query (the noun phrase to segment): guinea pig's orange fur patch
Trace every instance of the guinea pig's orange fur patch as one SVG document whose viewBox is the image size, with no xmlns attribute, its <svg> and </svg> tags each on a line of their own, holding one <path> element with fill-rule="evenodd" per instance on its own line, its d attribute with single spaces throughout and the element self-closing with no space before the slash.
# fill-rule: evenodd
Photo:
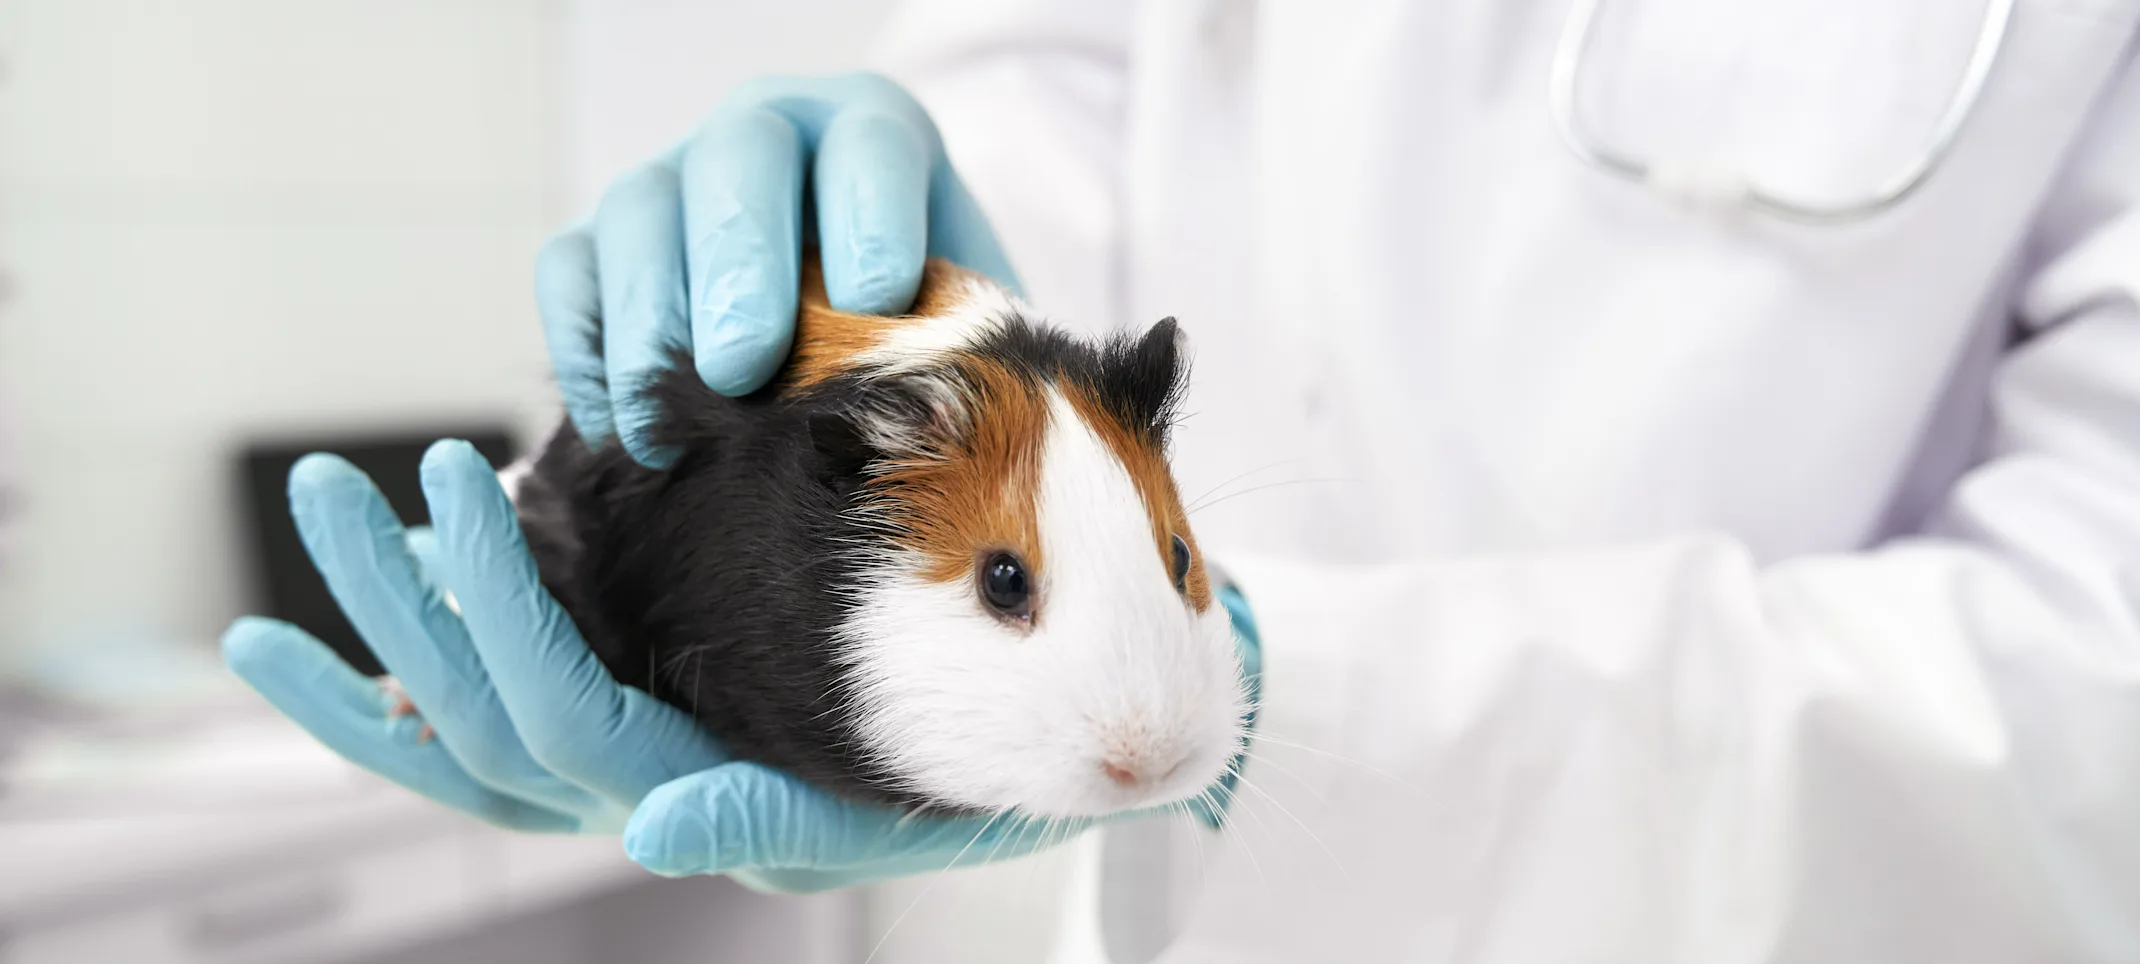
<svg viewBox="0 0 2140 964">
<path fill-rule="evenodd" d="M 900 542 L 923 557 L 922 579 L 940 582 L 969 577 L 984 556 L 1000 549 L 1016 552 L 1034 574 L 1046 572 L 1037 516 L 1043 442 L 1048 422 L 1047 402 L 1036 386 L 992 359 L 968 355 L 957 363 L 969 409 L 982 415 L 969 419 L 963 436 L 935 457 L 891 463 L 870 483 L 892 501 L 891 519 L 901 530 Z"/>
<path fill-rule="evenodd" d="M 1186 595 L 1199 613 L 1207 609 L 1211 601 L 1211 591 L 1198 544 L 1192 533 L 1164 452 L 1149 435 L 1125 425 L 1079 384 L 1060 385 L 1064 398 L 1124 467 L 1141 496 L 1161 563 L 1171 577 L 1173 566 L 1172 536 L 1179 535 L 1190 548 L 1190 565 L 1185 581 Z"/>
<path fill-rule="evenodd" d="M 806 256 L 801 269 L 795 339 L 791 357 L 780 378 L 787 389 L 805 389 L 850 370 L 857 355 L 881 344 L 892 331 L 925 323 L 929 317 L 948 313 L 965 298 L 973 272 L 937 257 L 926 260 L 914 303 L 904 316 L 880 316 L 845 312 L 832 308 L 826 293 L 821 262 L 814 251 Z"/>
</svg>

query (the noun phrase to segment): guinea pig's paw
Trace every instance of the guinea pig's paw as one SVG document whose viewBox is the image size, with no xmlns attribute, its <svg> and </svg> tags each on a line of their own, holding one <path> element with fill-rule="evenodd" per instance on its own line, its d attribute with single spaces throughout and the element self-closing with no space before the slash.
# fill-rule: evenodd
<svg viewBox="0 0 2140 964">
<path fill-rule="evenodd" d="M 379 677 L 378 684 L 383 695 L 391 701 L 386 711 L 386 716 L 390 723 L 405 718 L 421 719 L 421 714 L 403 687 L 393 676 Z M 435 730 L 426 722 L 418 731 L 415 741 L 418 745 L 426 744 L 435 737 Z"/>
</svg>

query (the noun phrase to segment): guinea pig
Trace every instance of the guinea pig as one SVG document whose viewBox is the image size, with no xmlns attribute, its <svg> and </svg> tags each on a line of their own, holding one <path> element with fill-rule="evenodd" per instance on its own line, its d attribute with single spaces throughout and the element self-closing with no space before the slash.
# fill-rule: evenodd
<svg viewBox="0 0 2140 964">
<path fill-rule="evenodd" d="M 1020 300 L 985 277 L 932 258 L 910 315 L 873 317 L 831 309 L 814 257 L 804 267 L 793 353 L 770 385 L 746 397 L 723 397 L 702 385 L 685 353 L 647 388 L 661 411 L 649 437 L 678 454 L 667 469 L 643 468 L 613 442 L 592 450 L 566 425 L 532 458 L 502 472 L 547 587 L 615 678 L 687 711 L 738 757 L 778 767 L 838 795 L 908 808 L 1082 818 L 1192 798 L 1219 779 L 1243 746 L 1247 703 L 1235 641 L 1167 467 L 1167 436 L 1187 379 L 1180 333 L 1171 318 L 1138 335 L 1090 341 L 1040 322 Z"/>
</svg>

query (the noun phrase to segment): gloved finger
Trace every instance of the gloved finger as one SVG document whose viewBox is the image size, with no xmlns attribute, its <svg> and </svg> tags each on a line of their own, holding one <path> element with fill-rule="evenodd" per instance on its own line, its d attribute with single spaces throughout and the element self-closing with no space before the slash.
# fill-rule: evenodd
<svg viewBox="0 0 2140 964">
<path fill-rule="evenodd" d="M 352 669 L 323 644 L 291 624 L 255 617 L 240 618 L 226 632 L 221 643 L 228 666 L 274 706 L 321 742 L 351 762 L 433 800 L 499 826 L 523 831 L 572 832 L 580 825 L 575 817 L 544 808 L 489 788 L 466 773 L 441 745 L 417 743 L 418 720 L 388 717 L 389 700 L 375 682 Z"/>
<path fill-rule="evenodd" d="M 537 306 L 553 368 L 570 420 L 585 442 L 597 446 L 615 433 L 602 340 L 601 294 L 593 233 L 583 225 L 547 241 L 537 257 L 535 279 Z"/>
<path fill-rule="evenodd" d="M 666 467 L 677 453 L 656 447 L 647 436 L 660 412 L 646 389 L 668 367 L 671 354 L 688 350 L 693 340 L 686 302 L 684 227 L 679 179 L 676 170 L 663 162 L 647 165 L 617 181 L 599 203 L 594 225 L 595 261 L 600 291 L 601 339 L 613 427 L 630 457 L 650 467 Z"/>
<path fill-rule="evenodd" d="M 422 482 L 440 544 L 442 569 L 454 590 L 471 637 L 505 710 L 529 753 L 546 768 L 617 801 L 634 802 L 667 779 L 722 763 L 726 756 L 688 716 L 640 691 L 619 685 L 595 657 L 565 611 L 544 588 L 513 509 L 487 461 L 466 441 L 448 440 L 434 444 L 422 460 Z"/>
<path fill-rule="evenodd" d="M 820 253 L 828 299 L 833 308 L 854 313 L 891 314 L 908 310 L 919 286 L 929 238 L 928 210 L 931 161 L 930 134 L 900 112 L 857 108 L 841 112 L 826 125 L 812 168 Z"/>
<path fill-rule="evenodd" d="M 943 257 L 988 276 L 1014 291 L 1022 293 L 1022 286 L 981 208 L 948 161 L 938 131 L 921 105 L 897 83 L 879 75 L 865 72 L 844 76 L 787 83 L 771 82 L 764 91 L 774 103 L 807 132 L 822 131 L 829 137 L 831 127 L 848 114 L 896 118 L 923 144 L 928 159 L 925 255 Z M 837 103 L 844 108 L 827 120 L 824 111 L 810 109 L 823 103 Z M 823 206 L 827 186 L 820 168 L 816 200 Z M 831 255 L 827 255 L 828 276 L 833 272 Z M 831 297 L 834 306 L 844 307 L 836 295 Z"/>
<path fill-rule="evenodd" d="M 1016 293 L 1023 295 L 1022 284 L 978 203 L 948 162 L 940 162 L 932 172 L 929 211 L 929 255 L 941 257 L 983 274 Z"/>
<path fill-rule="evenodd" d="M 407 551 L 416 564 L 418 575 L 426 585 L 444 594 L 446 590 L 440 575 L 439 547 L 435 532 L 428 526 L 416 526 L 407 528 L 405 540 Z"/>
<path fill-rule="evenodd" d="M 331 454 L 313 453 L 297 461 L 287 480 L 290 509 L 303 543 L 338 604 L 381 661 L 437 725 L 466 739 L 493 740 L 512 735 L 508 720 L 463 717 L 463 710 L 488 698 L 490 683 L 460 622 L 436 587 L 421 575 L 399 519 L 367 476 L 349 462 Z"/>
<path fill-rule="evenodd" d="M 935 871 L 1008 857 L 1046 839 L 1062 839 L 1063 832 L 1018 834 L 1032 826 L 1015 818 L 917 818 L 888 808 L 861 806 L 832 796 L 767 766 L 738 762 L 683 777 L 651 791 L 635 811 L 624 832 L 627 855 L 650 871 L 667 876 L 743 871 L 804 870 L 824 873 L 865 869 L 869 877 Z M 809 884 L 790 875 L 781 884 Z"/>
<path fill-rule="evenodd" d="M 727 395 L 745 395 L 766 383 L 787 357 L 792 342 L 799 275 L 801 209 L 805 152 L 800 134 L 786 116 L 758 105 L 734 104 L 714 113 L 688 146 L 681 159 L 682 226 L 691 302 L 690 341 L 698 375 L 712 389 Z"/>
<path fill-rule="evenodd" d="M 495 789 L 562 810 L 580 813 L 600 805 L 590 793 L 544 770 L 524 749 L 458 616 L 450 609 L 438 585 L 420 572 L 399 519 L 367 476 L 340 457 L 315 453 L 298 460 L 289 477 L 291 512 L 308 552 L 345 615 L 436 732 L 440 743 L 468 772 Z"/>
</svg>

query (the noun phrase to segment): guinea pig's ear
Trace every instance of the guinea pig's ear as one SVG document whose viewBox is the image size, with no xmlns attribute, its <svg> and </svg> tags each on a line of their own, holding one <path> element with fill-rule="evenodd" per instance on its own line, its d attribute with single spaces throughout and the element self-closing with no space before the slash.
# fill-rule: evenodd
<svg viewBox="0 0 2140 964">
<path fill-rule="evenodd" d="M 1107 347 L 1102 368 L 1102 397 L 1124 422 L 1149 432 L 1155 440 L 1163 440 L 1176 415 L 1176 410 L 1187 385 L 1187 363 L 1184 337 L 1175 319 L 1170 316 L 1156 323 L 1140 337 L 1120 339 Z"/>
<path fill-rule="evenodd" d="M 963 431 L 968 417 L 962 394 L 951 380 L 930 373 L 877 377 L 858 384 L 835 404 L 811 416 L 809 423 L 813 444 L 828 460 L 835 475 L 860 474 L 870 462 L 881 461 L 935 458 L 952 446 Z"/>
</svg>

